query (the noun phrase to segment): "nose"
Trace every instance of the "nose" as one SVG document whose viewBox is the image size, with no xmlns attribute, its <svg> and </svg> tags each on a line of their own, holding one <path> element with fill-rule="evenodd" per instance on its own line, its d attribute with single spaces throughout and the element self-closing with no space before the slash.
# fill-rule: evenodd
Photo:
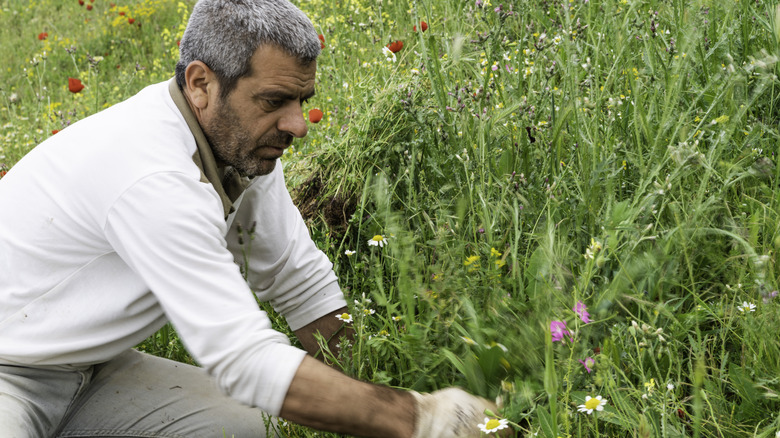
<svg viewBox="0 0 780 438">
<path fill-rule="evenodd" d="M 298 101 L 293 101 L 287 104 L 280 115 L 277 126 L 279 131 L 288 133 L 295 138 L 302 138 L 306 136 L 308 132 L 308 126 L 304 118 L 301 105 Z"/>
</svg>

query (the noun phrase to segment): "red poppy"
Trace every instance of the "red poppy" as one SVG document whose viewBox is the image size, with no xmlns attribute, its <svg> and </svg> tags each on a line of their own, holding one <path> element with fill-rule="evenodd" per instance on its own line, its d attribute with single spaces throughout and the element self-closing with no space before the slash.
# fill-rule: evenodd
<svg viewBox="0 0 780 438">
<path fill-rule="evenodd" d="M 7 174 L 7 171 L 3 170 L 4 171 L 0 171 L 0 178 L 1 178 Z"/>
<path fill-rule="evenodd" d="M 321 44 L 321 49 L 323 49 L 325 48 L 325 44 L 324 42 L 325 40 L 324 35 L 320 34 L 318 36 L 319 40 L 320 38 Z"/>
<path fill-rule="evenodd" d="M 125 16 L 126 14 L 126 12 L 125 11 L 121 11 L 117 14 L 120 16 Z"/>
<path fill-rule="evenodd" d="M 80 6 L 84 6 L 85 2 L 84 0 L 79 0 L 78 2 Z"/>
<path fill-rule="evenodd" d="M 420 24 L 421 31 L 423 32 L 427 31 L 428 27 L 428 25 L 425 21 L 421 21 Z M 413 26 L 413 31 L 417 32 L 417 26 Z"/>
<path fill-rule="evenodd" d="M 41 40 L 46 40 L 48 38 L 48 34 L 47 32 L 43 32 L 38 34 L 38 39 Z"/>
<path fill-rule="evenodd" d="M 55 130 L 57 129 L 51 131 L 52 135 L 56 134 L 60 131 L 59 130 Z"/>
<path fill-rule="evenodd" d="M 135 21 L 135 19 L 133 18 L 128 18 L 128 22 L 129 24 L 133 24 Z"/>
<path fill-rule="evenodd" d="M 310 110 L 308 114 L 309 116 L 309 121 L 312 123 L 318 123 L 322 120 L 323 116 L 323 111 L 317 108 L 313 108 L 315 109 Z"/>
<path fill-rule="evenodd" d="M 90 11 L 93 9 L 93 5 L 92 4 L 88 4 L 86 7 L 87 10 Z"/>
<path fill-rule="evenodd" d="M 74 93 L 78 93 L 84 89 L 84 85 L 83 84 L 79 79 L 73 78 L 68 78 L 68 87 L 70 92 Z"/>
<path fill-rule="evenodd" d="M 403 47 L 403 42 L 399 40 L 396 41 L 391 43 L 386 46 L 392 53 L 396 53 L 400 51 Z"/>
</svg>

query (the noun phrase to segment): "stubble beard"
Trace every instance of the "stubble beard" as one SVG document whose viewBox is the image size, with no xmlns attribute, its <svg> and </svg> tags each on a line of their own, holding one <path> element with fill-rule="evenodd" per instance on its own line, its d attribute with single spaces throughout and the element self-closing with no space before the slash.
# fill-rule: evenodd
<svg viewBox="0 0 780 438">
<path fill-rule="evenodd" d="M 261 155 L 264 148 L 271 146 L 276 147 L 289 145 L 292 139 L 291 135 L 276 131 L 265 135 L 254 141 L 251 136 L 243 127 L 231 106 L 226 101 L 222 101 L 213 119 L 203 126 L 203 131 L 219 164 L 231 166 L 242 175 L 250 177 L 266 175 L 273 171 L 277 160 L 276 156 L 265 156 Z"/>
</svg>

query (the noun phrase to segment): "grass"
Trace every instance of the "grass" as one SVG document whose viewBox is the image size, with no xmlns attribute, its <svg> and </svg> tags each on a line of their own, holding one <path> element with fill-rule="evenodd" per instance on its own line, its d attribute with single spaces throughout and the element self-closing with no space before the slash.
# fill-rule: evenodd
<svg viewBox="0 0 780 438">
<path fill-rule="evenodd" d="M 455 385 L 503 402 L 502 416 L 511 420 L 519 436 L 621 436 L 772 437 L 779 430 L 780 358 L 777 253 L 780 249 L 778 121 L 780 22 L 775 2 L 680 0 L 592 0 L 515 2 L 434 0 L 368 2 L 300 1 L 326 41 L 318 66 L 318 94 L 310 104 L 325 115 L 284 159 L 288 182 L 320 248 L 330 255 L 350 304 L 358 337 L 339 364 L 347 374 L 370 381 L 423 391 Z M 182 25 L 193 3 L 156 0 L 118 2 L 116 8 L 97 0 L 90 12 L 76 2 L 3 0 L 0 16 L 3 60 L 0 159 L 6 169 L 51 132 L 134 94 L 139 88 L 171 77 Z M 169 326 L 140 346 L 156 354 L 191 362 Z M 605 410 L 591 416 L 577 411 L 587 395 L 607 398 Z M 569 334 L 555 342 L 550 335 L 552 321 L 565 321 Z M 80 78 L 87 87 L 77 95 L 67 91 L 67 77 Z M 392 57 L 382 52 L 382 47 L 399 39 L 404 47 Z M 288 436 L 309 436 L 309 430 L 285 423 Z M 582 301 L 592 320 L 586 324 L 573 309 Z M 385 247 L 367 245 L 375 234 L 389 239 Z M 290 333 L 281 318 L 271 314 L 279 330 Z"/>
</svg>

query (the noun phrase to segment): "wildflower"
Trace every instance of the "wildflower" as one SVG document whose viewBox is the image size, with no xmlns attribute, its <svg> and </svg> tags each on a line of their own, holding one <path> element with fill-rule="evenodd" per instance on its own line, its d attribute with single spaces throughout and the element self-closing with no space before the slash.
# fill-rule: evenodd
<svg viewBox="0 0 780 438">
<path fill-rule="evenodd" d="M 469 337 L 461 336 L 461 339 L 468 345 L 477 345 L 477 344 L 473 339 Z"/>
<path fill-rule="evenodd" d="M 79 79 L 73 78 L 68 78 L 68 87 L 70 92 L 74 93 L 78 93 L 84 89 L 85 88 L 81 81 Z"/>
<path fill-rule="evenodd" d="M 667 389 L 670 391 L 674 390 L 674 385 L 672 383 L 668 383 L 667 385 Z"/>
<path fill-rule="evenodd" d="M 336 315 L 336 318 L 346 323 L 351 323 L 352 321 L 352 315 L 346 312 L 339 315 Z"/>
<path fill-rule="evenodd" d="M 90 11 L 93 9 L 93 5 L 91 4 L 90 4 L 86 6 L 86 8 L 89 12 Z"/>
<path fill-rule="evenodd" d="M 479 255 L 471 255 L 473 256 L 469 256 L 464 262 L 464 266 L 470 266 L 481 259 Z"/>
<path fill-rule="evenodd" d="M 84 0 L 78 0 L 78 2 L 80 6 L 84 6 L 85 2 Z"/>
<path fill-rule="evenodd" d="M 383 47 L 382 50 L 383 53 L 386 58 L 386 61 L 391 62 L 396 62 L 396 57 L 394 53 L 387 47 Z"/>
<path fill-rule="evenodd" d="M 594 259 L 595 254 L 599 252 L 602 248 L 602 246 L 600 242 L 592 238 L 591 240 L 591 244 L 586 250 L 586 252 L 584 256 L 586 259 Z"/>
<path fill-rule="evenodd" d="M 374 309 L 370 309 L 366 308 L 368 309 L 363 309 L 364 314 L 368 316 L 368 315 L 372 315 L 376 312 L 375 311 Z"/>
<path fill-rule="evenodd" d="M 389 51 L 393 53 L 396 53 L 400 51 L 403 47 L 403 43 L 400 39 L 396 41 L 392 42 L 386 46 Z"/>
<path fill-rule="evenodd" d="M 325 39 L 323 34 L 319 34 L 318 37 L 321 42 L 321 49 L 324 49 L 325 47 Z"/>
<path fill-rule="evenodd" d="M 603 411 L 605 404 L 606 406 L 607 400 L 603 399 L 600 395 L 594 398 L 590 396 L 586 396 L 585 403 L 578 406 L 578 412 L 585 412 L 590 416 L 594 410 L 599 411 Z"/>
<path fill-rule="evenodd" d="M 487 417 L 483 420 L 483 424 L 479 424 L 478 426 L 482 432 L 487 433 L 492 433 L 504 429 L 508 427 L 508 420 L 504 419 L 487 418 Z"/>
<path fill-rule="evenodd" d="M 60 131 L 59 130 L 55 130 L 57 129 L 51 131 L 52 135 L 56 134 Z"/>
<path fill-rule="evenodd" d="M 654 378 L 651 378 L 649 381 L 644 383 L 645 388 L 648 394 L 651 394 L 655 388 L 655 383 Z"/>
<path fill-rule="evenodd" d="M 573 341 L 571 334 L 568 330 L 565 321 L 552 321 L 550 324 L 550 328 L 552 336 L 552 342 L 560 341 L 564 341 L 564 336 L 568 335 L 571 341 Z"/>
<path fill-rule="evenodd" d="M 585 368 L 588 373 L 589 373 L 593 372 L 591 367 L 595 365 L 595 361 L 592 357 L 588 357 L 584 360 L 578 360 Z"/>
<path fill-rule="evenodd" d="M 753 303 L 749 303 L 745 301 L 743 301 L 743 303 L 739 306 L 736 308 L 741 312 L 754 312 L 757 306 Z"/>
<path fill-rule="evenodd" d="M 579 317 L 586 324 L 592 321 L 589 317 L 589 313 L 587 311 L 586 305 L 581 301 L 578 301 L 573 308 L 573 310 Z"/>
<path fill-rule="evenodd" d="M 490 253 L 491 251 L 491 256 L 498 257 L 499 257 L 503 254 L 499 252 L 499 251 L 492 247 L 491 248 Z"/>
<path fill-rule="evenodd" d="M 420 24 L 420 28 L 422 32 L 423 32 L 427 31 L 428 27 L 428 25 L 425 21 L 421 21 Z M 417 27 L 416 24 L 413 28 L 413 31 L 415 32 L 417 31 Z"/>
<path fill-rule="evenodd" d="M 323 111 L 317 108 L 314 108 L 309 111 L 308 115 L 310 123 L 318 123 L 322 120 L 323 116 Z"/>
<path fill-rule="evenodd" d="M 135 20 L 134 18 L 128 18 L 128 23 L 132 25 L 133 23 L 134 25 Z"/>
<path fill-rule="evenodd" d="M 715 118 L 711 123 L 712 125 L 719 124 L 723 124 L 729 121 L 729 116 L 725 115 L 722 115 L 722 116 Z"/>
<path fill-rule="evenodd" d="M 344 254 L 348 256 L 348 257 L 354 255 L 356 251 L 351 250 L 347 249 L 348 250 L 345 250 Z"/>
<path fill-rule="evenodd" d="M 368 242 L 369 246 L 377 246 L 382 247 L 388 243 L 386 238 L 382 235 L 376 235 L 369 239 Z"/>
<path fill-rule="evenodd" d="M 392 316 L 391 319 L 396 322 L 398 322 L 402 320 L 401 316 Z"/>
<path fill-rule="evenodd" d="M 48 37 L 48 33 L 46 32 L 41 32 L 43 33 L 39 33 L 37 38 L 42 41 L 47 39 Z"/>
</svg>

